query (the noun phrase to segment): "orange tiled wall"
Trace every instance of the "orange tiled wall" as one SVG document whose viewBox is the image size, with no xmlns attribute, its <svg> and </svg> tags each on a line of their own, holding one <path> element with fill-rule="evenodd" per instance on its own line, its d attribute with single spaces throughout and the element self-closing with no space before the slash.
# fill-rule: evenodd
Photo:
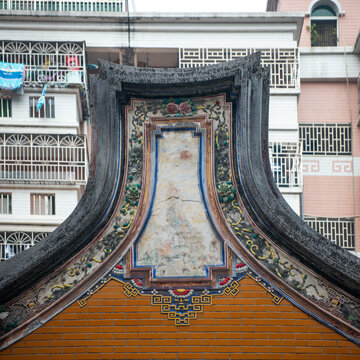
<svg viewBox="0 0 360 360">
<path fill-rule="evenodd" d="M 356 345 L 295 307 L 284 299 L 280 305 L 273 304 L 271 296 L 251 279 L 246 279 L 241 282 L 241 293 L 235 297 L 218 296 L 213 298 L 213 305 L 205 306 L 204 312 L 188 326 L 176 327 L 165 315 L 160 313 L 160 307 L 150 305 L 150 297 L 127 298 L 123 293 L 121 284 L 111 280 L 99 293 L 92 296 L 84 308 L 75 303 L 33 333 L 13 345 L 1 353 L 1 359 L 51 360 L 86 359 L 270 359 L 343 360 L 360 358 L 360 348 Z"/>
</svg>

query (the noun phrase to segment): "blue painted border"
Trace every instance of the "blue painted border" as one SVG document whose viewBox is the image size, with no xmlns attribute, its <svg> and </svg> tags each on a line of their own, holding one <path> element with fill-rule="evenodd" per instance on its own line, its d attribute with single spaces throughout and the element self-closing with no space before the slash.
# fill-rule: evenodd
<svg viewBox="0 0 360 360">
<path fill-rule="evenodd" d="M 205 265 L 206 276 L 183 276 L 175 277 L 176 279 L 197 278 L 209 278 L 209 268 L 221 267 L 225 266 L 225 259 L 224 242 L 218 233 L 210 215 L 209 208 L 208 195 L 204 189 L 206 189 L 205 174 L 205 169 L 204 165 L 205 159 L 205 145 L 203 140 L 204 136 L 204 130 L 200 129 L 196 126 L 161 126 L 158 130 L 152 133 L 152 142 L 155 146 L 155 150 L 153 150 L 154 156 L 152 156 L 152 176 L 153 180 L 150 191 L 151 195 L 150 205 L 145 222 L 140 231 L 134 243 L 134 267 L 141 268 L 151 268 L 153 272 L 153 278 L 167 279 L 170 277 L 157 277 L 155 266 L 148 265 L 144 266 L 136 264 L 137 256 L 137 245 L 140 240 L 149 220 L 151 216 L 153 206 L 156 192 L 158 171 L 158 155 L 159 147 L 158 140 L 163 137 L 162 134 L 165 131 L 193 131 L 193 136 L 199 136 L 199 163 L 198 174 L 201 197 L 205 208 L 205 212 L 212 229 L 221 246 L 222 260 L 222 264 L 218 265 Z"/>
</svg>

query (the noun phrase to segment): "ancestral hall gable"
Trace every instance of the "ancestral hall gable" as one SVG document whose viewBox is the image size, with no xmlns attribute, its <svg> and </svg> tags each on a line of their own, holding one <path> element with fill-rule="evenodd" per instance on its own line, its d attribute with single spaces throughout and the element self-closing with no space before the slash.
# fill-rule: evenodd
<svg viewBox="0 0 360 360">
<path fill-rule="evenodd" d="M 253 292 L 260 292 L 269 305 L 252 301 L 248 309 L 253 315 L 262 308 L 264 314 L 276 304 L 280 312 L 307 313 L 324 324 L 356 343 L 360 342 L 360 263 L 357 258 L 327 241 L 304 224 L 283 199 L 273 180 L 268 157 L 268 120 L 269 74 L 267 69 L 261 68 L 259 53 L 237 61 L 196 69 L 140 69 L 101 61 L 100 75 L 92 79 L 94 134 L 91 176 L 83 198 L 72 215 L 43 243 L 0 265 L 1 317 L 2 346 L 6 347 L 37 329 L 37 337 L 45 323 L 59 313 L 73 312 L 83 314 L 96 298 L 102 301 L 120 299 L 124 314 L 135 311 L 143 320 L 139 303 L 145 304 L 150 315 L 155 307 L 160 314 L 163 324 L 190 329 L 200 320 L 208 317 L 207 311 L 221 311 L 221 298 L 227 306 L 224 310 L 234 326 L 244 325 L 232 313 L 247 313 L 245 304 L 237 303 L 239 298 L 255 299 Z M 119 314 L 114 306 L 110 301 L 111 313 Z M 122 333 L 114 324 L 113 335 Z M 110 310 L 105 307 L 98 314 L 105 314 Z M 111 297 L 103 296 L 112 288 Z"/>
</svg>

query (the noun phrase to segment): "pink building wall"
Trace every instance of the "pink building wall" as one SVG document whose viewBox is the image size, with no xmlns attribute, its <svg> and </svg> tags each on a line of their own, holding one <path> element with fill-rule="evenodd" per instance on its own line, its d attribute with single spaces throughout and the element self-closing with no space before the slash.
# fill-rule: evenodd
<svg viewBox="0 0 360 360">
<path fill-rule="evenodd" d="M 347 85 L 345 81 L 337 82 L 302 82 L 301 87 L 301 92 L 298 104 L 298 119 L 299 123 L 343 123 L 347 124 L 352 123 L 352 134 L 353 156 L 360 156 L 360 129 L 357 124 L 359 110 L 358 99 L 358 90 L 356 82 L 352 82 Z"/>
<path fill-rule="evenodd" d="M 358 88 L 355 81 L 347 84 L 345 78 L 338 81 L 317 80 L 301 81 L 301 91 L 298 103 L 298 123 L 329 123 L 352 124 L 352 155 L 339 158 L 335 156 L 303 156 L 304 163 L 303 194 L 304 205 L 303 212 L 305 216 L 340 218 L 354 218 L 356 241 L 355 250 L 360 252 L 360 222 L 357 216 L 360 215 L 360 176 L 352 176 L 360 157 L 360 129 L 357 125 L 359 110 Z M 360 0 L 337 0 L 345 14 L 338 17 L 338 46 L 354 46 L 360 27 Z M 315 50 L 320 48 L 311 48 L 310 33 L 310 15 L 308 11 L 312 0 L 280 0 L 277 10 L 281 12 L 302 12 L 307 13 L 304 20 L 299 46 Z M 332 165 L 332 172 L 329 163 L 348 163 L 349 169 L 342 168 L 342 174 L 337 175 Z M 308 174 L 304 167 L 311 168 L 311 164 L 316 164 Z M 346 173 L 350 168 L 350 174 Z"/>
<path fill-rule="evenodd" d="M 355 177 L 353 182 L 353 177 L 349 176 L 304 176 L 304 215 L 309 216 L 334 217 L 351 217 L 360 213 L 359 199 L 360 195 L 360 177 Z"/>
<path fill-rule="evenodd" d="M 340 16 L 338 19 L 338 37 L 340 46 L 353 46 L 359 29 L 360 7 L 360 0 L 338 0 L 346 16 Z M 285 12 L 307 12 L 308 8 L 312 1 L 310 0 L 281 0 L 278 11 Z M 310 33 L 308 29 L 310 25 L 310 16 L 305 16 L 300 43 L 301 48 L 310 46 Z"/>
<path fill-rule="evenodd" d="M 306 216 L 339 218 L 340 217 L 355 218 L 355 232 L 356 236 L 355 251 L 360 251 L 360 244 L 359 240 L 360 224 L 359 218 L 360 212 L 360 205 L 359 201 L 360 197 L 360 177 L 342 176 L 304 176 L 303 182 L 304 186 L 304 190 L 303 194 L 304 198 L 304 215 Z"/>
<path fill-rule="evenodd" d="M 348 156 L 349 160 L 352 164 L 352 171 L 354 170 L 356 158 L 360 158 L 360 129 L 357 125 L 358 115 L 358 91 L 357 84 L 353 82 L 347 85 L 345 80 L 340 82 L 302 82 L 301 87 L 301 92 L 298 104 L 298 123 L 342 123 L 347 124 L 352 123 L 352 156 Z M 338 218 L 344 217 L 348 218 L 355 217 L 355 222 L 356 245 L 355 250 L 360 252 L 360 222 L 357 216 L 360 215 L 360 176 L 336 176 L 306 175 L 305 172 L 303 181 L 304 211 L 304 216 L 312 216 Z M 326 156 L 332 160 L 337 160 L 337 156 Z"/>
</svg>

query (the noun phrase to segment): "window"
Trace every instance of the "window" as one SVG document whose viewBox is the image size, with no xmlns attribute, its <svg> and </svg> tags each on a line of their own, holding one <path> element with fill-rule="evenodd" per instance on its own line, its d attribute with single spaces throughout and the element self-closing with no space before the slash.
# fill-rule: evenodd
<svg viewBox="0 0 360 360">
<path fill-rule="evenodd" d="M 305 217 L 304 219 L 307 224 L 315 230 L 331 241 L 339 246 L 349 250 L 355 250 L 355 234 L 354 219 L 350 218 L 337 218 L 315 217 Z"/>
<path fill-rule="evenodd" d="M 10 193 L 0 193 L 0 214 L 12 214 L 12 194 Z"/>
<path fill-rule="evenodd" d="M 351 124 L 299 124 L 299 139 L 302 145 L 302 155 L 352 155 Z"/>
<path fill-rule="evenodd" d="M 12 117 L 12 105 L 11 98 L 0 98 L 0 117 Z"/>
<path fill-rule="evenodd" d="M 38 112 L 36 108 L 39 98 L 40 97 L 30 97 L 29 100 L 29 114 L 30 118 L 54 118 L 55 116 L 55 101 L 54 97 L 45 97 L 45 101 L 44 104 Z"/>
<path fill-rule="evenodd" d="M 48 194 L 34 193 L 30 195 L 30 200 L 31 202 L 30 207 L 30 211 L 31 215 L 55 215 L 55 194 Z"/>
<path fill-rule="evenodd" d="M 311 46 L 337 46 L 337 15 L 333 8 L 324 4 L 319 6 L 315 7 L 311 13 L 311 23 L 310 30 L 311 42 Z"/>
</svg>

